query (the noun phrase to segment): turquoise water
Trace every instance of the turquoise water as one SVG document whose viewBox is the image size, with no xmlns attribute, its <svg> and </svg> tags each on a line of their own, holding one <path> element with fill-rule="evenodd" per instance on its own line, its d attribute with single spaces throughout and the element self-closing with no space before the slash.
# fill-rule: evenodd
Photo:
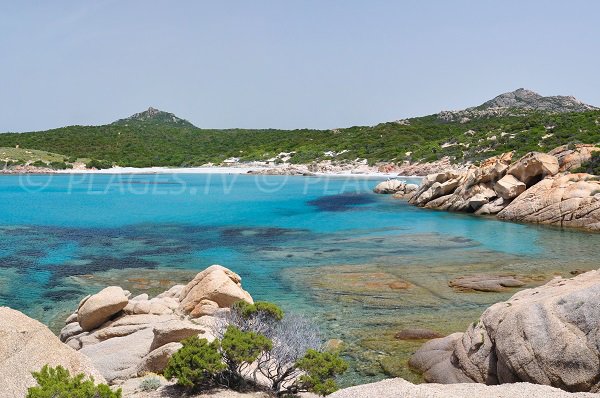
<svg viewBox="0 0 600 398">
<path fill-rule="evenodd" d="M 445 333 L 463 329 L 489 305 L 514 293 L 466 293 L 453 291 L 446 283 L 453 277 L 473 273 L 509 273 L 519 275 L 531 285 L 539 284 L 556 274 L 567 275 L 575 269 L 598 268 L 595 257 L 600 235 L 500 222 L 492 219 L 418 209 L 390 197 L 370 193 L 380 179 L 229 175 L 92 175 L 1 176 L 0 186 L 0 303 L 20 310 L 56 328 L 82 296 L 109 284 L 118 284 L 137 292 L 157 293 L 176 283 L 183 283 L 211 264 L 219 263 L 242 275 L 244 287 L 256 298 L 279 302 L 286 310 L 303 312 L 322 325 L 324 335 L 343 339 L 352 368 L 348 382 L 376 380 L 385 374 L 410 376 L 404 361 L 419 344 L 394 341 L 392 332 L 404 327 L 427 327 Z"/>
</svg>

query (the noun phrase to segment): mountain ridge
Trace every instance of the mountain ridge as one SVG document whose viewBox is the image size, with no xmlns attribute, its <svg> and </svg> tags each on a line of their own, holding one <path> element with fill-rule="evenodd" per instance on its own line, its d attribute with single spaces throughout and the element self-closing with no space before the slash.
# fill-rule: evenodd
<svg viewBox="0 0 600 398">
<path fill-rule="evenodd" d="M 597 110 L 600 108 L 585 103 L 572 96 L 543 96 L 536 92 L 524 88 L 520 88 L 510 92 L 503 93 L 477 106 L 469 107 L 463 110 L 445 111 L 441 111 L 437 115 L 440 120 L 447 121 L 457 121 L 464 123 L 474 118 L 484 118 L 502 116 L 522 116 L 529 112 L 565 113 L 572 112 L 583 112 Z"/>
</svg>

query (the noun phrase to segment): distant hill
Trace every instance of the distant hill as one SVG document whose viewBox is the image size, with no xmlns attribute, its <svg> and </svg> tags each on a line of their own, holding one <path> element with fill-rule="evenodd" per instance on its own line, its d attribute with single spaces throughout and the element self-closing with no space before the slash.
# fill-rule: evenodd
<svg viewBox="0 0 600 398">
<path fill-rule="evenodd" d="M 596 110 L 600 109 L 584 103 L 572 96 L 543 96 L 533 91 L 522 88 L 515 90 L 515 91 L 504 93 L 480 105 L 457 111 L 442 111 L 437 115 L 441 120 L 450 121 L 460 121 L 464 122 L 473 118 L 493 117 L 502 116 L 522 116 L 532 112 L 556 113 L 583 112 Z"/>
<path fill-rule="evenodd" d="M 173 125 L 189 127 L 196 127 L 191 123 L 184 119 L 179 118 L 172 113 L 166 112 L 150 107 L 145 111 L 136 113 L 129 117 L 115 121 L 111 124 L 124 125 L 138 122 L 159 124 L 166 125 L 172 124 Z"/>
<path fill-rule="evenodd" d="M 16 147 L 34 149 L 60 154 L 66 157 L 104 160 L 122 166 L 142 167 L 149 166 L 196 166 L 208 163 L 218 164 L 229 158 L 238 158 L 242 161 L 281 161 L 282 153 L 291 153 L 291 163 L 308 163 L 321 160 L 350 161 L 366 158 L 372 165 L 378 162 L 433 161 L 448 155 L 455 162 L 476 161 L 501 153 L 514 150 L 519 155 L 533 150 L 548 151 L 560 145 L 572 143 L 600 144 L 600 110 L 570 97 L 544 97 L 531 91 L 520 89 L 496 97 L 478 106 L 459 111 L 447 111 L 432 115 L 383 123 L 373 126 L 357 126 L 327 130 L 302 129 L 296 130 L 254 129 L 202 129 L 173 114 L 152 108 L 107 125 L 99 126 L 72 126 L 37 132 L 0 134 L 0 147 Z"/>
</svg>

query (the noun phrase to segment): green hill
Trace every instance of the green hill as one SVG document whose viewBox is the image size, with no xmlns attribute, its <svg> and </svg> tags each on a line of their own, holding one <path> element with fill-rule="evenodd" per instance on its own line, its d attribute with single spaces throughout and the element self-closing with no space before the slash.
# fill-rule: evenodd
<svg viewBox="0 0 600 398">
<path fill-rule="evenodd" d="M 294 152 L 290 161 L 294 163 L 306 163 L 323 159 L 350 160 L 365 158 L 370 162 L 433 161 L 449 155 L 456 162 L 477 161 L 499 153 L 515 150 L 520 155 L 532 150 L 545 151 L 567 143 L 600 143 L 600 110 L 580 102 L 571 97 L 545 97 L 522 89 L 501 96 L 489 106 L 469 108 L 463 111 L 447 112 L 370 126 L 357 126 L 331 130 L 219 129 L 201 129 L 174 115 L 151 108 L 146 111 L 108 125 L 98 126 L 72 126 L 37 132 L 0 134 L 0 147 L 18 147 L 59 153 L 67 157 L 101 159 L 123 166 L 195 166 L 211 162 L 218 163 L 234 156 L 242 161 L 262 161 L 273 158 L 282 152 Z M 508 101 L 504 96 L 511 94 Z"/>
</svg>

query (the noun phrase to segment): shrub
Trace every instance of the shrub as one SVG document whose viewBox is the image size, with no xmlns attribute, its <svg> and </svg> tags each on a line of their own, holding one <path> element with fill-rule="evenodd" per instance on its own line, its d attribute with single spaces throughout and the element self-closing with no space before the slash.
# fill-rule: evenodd
<svg viewBox="0 0 600 398">
<path fill-rule="evenodd" d="M 241 316 L 247 319 L 263 314 L 274 319 L 278 321 L 282 319 L 284 315 L 283 311 L 280 307 L 273 303 L 263 301 L 259 301 L 253 304 L 250 304 L 245 301 L 239 301 L 233 305 L 233 311 L 239 312 Z"/>
<path fill-rule="evenodd" d="M 271 350 L 272 346 L 272 341 L 260 334 L 249 331 L 242 331 L 233 325 L 229 325 L 221 342 L 221 346 L 223 357 L 228 367 L 234 378 L 241 376 L 244 370 L 252 363 L 257 360 L 262 353 Z"/>
<path fill-rule="evenodd" d="M 322 395 L 327 395 L 336 391 L 338 387 L 335 381 L 334 377 L 345 372 L 348 366 L 346 362 L 341 359 L 338 354 L 327 352 L 321 352 L 314 350 L 308 350 L 306 354 L 296 363 L 297 367 L 306 373 L 302 375 L 297 380 L 298 389 L 302 391 L 310 391 Z"/>
<path fill-rule="evenodd" d="M 31 163 L 31 166 L 35 167 L 39 167 L 46 168 L 50 166 L 45 162 L 40 160 L 34 161 L 36 162 Z"/>
<path fill-rule="evenodd" d="M 50 168 L 57 170 L 63 170 L 72 168 L 73 166 L 64 162 L 59 162 L 55 161 L 50 163 Z"/>
<path fill-rule="evenodd" d="M 32 374 L 39 386 L 29 388 L 27 393 L 26 398 L 121 398 L 121 390 L 114 392 L 105 384 L 94 385 L 94 379 L 90 377 L 88 380 L 84 380 L 85 375 L 81 374 L 71 377 L 69 371 L 61 366 L 54 368 L 45 365 L 40 372 L 33 372 Z"/>
<path fill-rule="evenodd" d="M 201 339 L 195 335 L 182 341 L 183 347 L 174 354 L 170 359 L 167 366 L 164 371 L 164 376 L 168 379 L 177 378 L 177 384 L 189 388 L 196 388 L 206 385 L 212 385 L 217 384 L 219 376 L 227 368 L 222 360 L 219 341 L 217 340 L 210 343 L 205 339 Z"/>
<path fill-rule="evenodd" d="M 322 340 L 317 327 L 312 321 L 296 314 L 290 314 L 284 317 L 283 311 L 276 305 L 268 302 L 258 302 L 252 305 L 244 302 L 238 302 L 233 306 L 231 311 L 222 319 L 222 324 L 214 331 L 217 336 L 224 336 L 232 325 L 241 331 L 250 332 L 264 336 L 271 341 L 271 349 L 264 349 L 261 355 L 257 358 L 255 371 L 253 376 L 256 383 L 258 374 L 261 374 L 269 380 L 273 391 L 279 393 L 283 392 L 306 391 L 328 391 L 321 384 L 317 383 L 301 385 L 296 382 L 304 372 L 298 365 L 300 359 L 304 358 L 307 352 L 318 352 L 322 347 Z M 336 353 L 331 356 L 336 358 L 343 362 Z M 330 390 L 335 387 L 335 384 L 328 386 Z M 314 380 L 317 380 L 317 375 L 313 375 Z"/>
<path fill-rule="evenodd" d="M 152 376 L 143 379 L 139 386 L 139 388 L 143 391 L 151 391 L 156 390 L 161 386 L 161 382 L 158 377 Z"/>
<path fill-rule="evenodd" d="M 86 163 L 86 168 L 90 169 L 93 168 L 100 170 L 101 169 L 107 169 L 112 167 L 112 163 L 111 163 L 107 161 L 93 159 Z"/>
</svg>

